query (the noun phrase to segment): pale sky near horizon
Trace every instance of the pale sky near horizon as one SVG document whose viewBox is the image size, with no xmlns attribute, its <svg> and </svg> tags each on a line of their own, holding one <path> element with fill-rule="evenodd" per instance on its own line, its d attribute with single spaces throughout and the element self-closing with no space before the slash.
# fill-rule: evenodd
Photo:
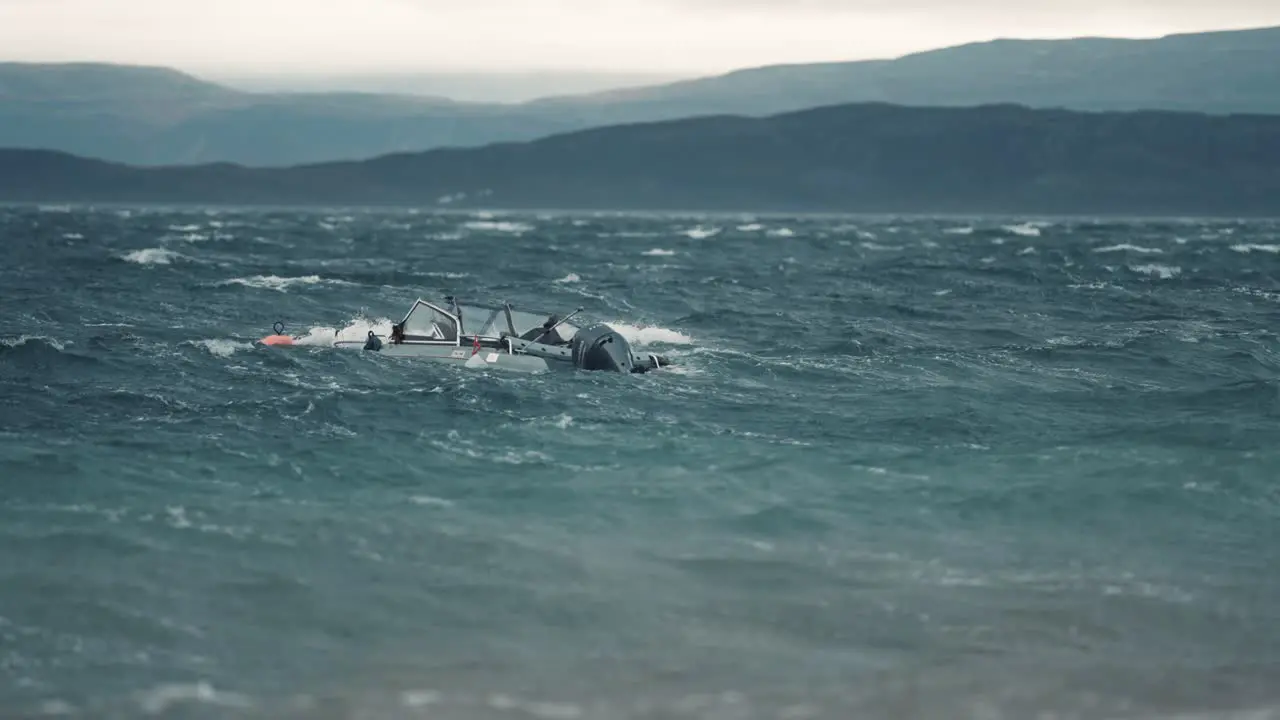
<svg viewBox="0 0 1280 720">
<path fill-rule="evenodd" d="M 1068 37 L 1086 35 L 1153 37 L 1170 33 L 1280 25 L 1280 0 L 969 0 L 65 0 L 0 0 L 0 60 L 53 62 L 94 61 L 165 65 L 197 72 L 307 73 L 574 69 L 702 74 L 769 64 L 892 57 L 920 50 L 999 37 Z"/>
</svg>

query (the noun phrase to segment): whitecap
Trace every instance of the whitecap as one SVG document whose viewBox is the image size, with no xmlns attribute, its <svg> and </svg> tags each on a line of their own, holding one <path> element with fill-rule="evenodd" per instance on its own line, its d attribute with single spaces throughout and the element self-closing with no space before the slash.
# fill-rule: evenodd
<svg viewBox="0 0 1280 720">
<path fill-rule="evenodd" d="M 321 283 L 339 285 L 353 285 L 346 281 L 331 279 L 324 279 L 317 275 L 294 277 L 271 276 L 255 276 L 247 278 L 235 278 L 218 283 L 219 286 L 238 285 L 256 289 L 272 290 L 280 292 L 287 292 L 290 287 L 301 285 L 316 285 Z"/>
<path fill-rule="evenodd" d="M 197 341 L 193 344 L 203 348 L 211 354 L 218 357 L 229 357 L 238 351 L 253 348 L 253 344 L 227 339 L 207 339 L 205 340 Z"/>
<path fill-rule="evenodd" d="M 942 231 L 945 234 L 966 236 L 971 235 L 975 232 L 975 228 L 971 226 L 959 227 L 947 228 Z"/>
<path fill-rule="evenodd" d="M 185 259 L 182 255 L 174 251 L 163 248 L 149 248 L 130 252 L 121 257 L 126 261 L 143 265 L 167 265 L 178 259 Z"/>
<path fill-rule="evenodd" d="M 584 711 L 578 705 L 565 703 L 540 702 L 521 699 L 500 694 L 494 694 L 488 700 L 489 706 L 495 710 L 510 711 L 523 715 L 527 715 L 544 720 L 576 720 L 584 716 Z"/>
<path fill-rule="evenodd" d="M 723 230 L 719 227 L 705 228 L 700 225 L 696 227 L 682 231 L 682 233 L 692 239 L 705 239 L 716 236 Z"/>
<path fill-rule="evenodd" d="M 419 708 L 438 703 L 441 699 L 440 693 L 430 690 L 411 690 L 401 693 L 401 701 L 402 705 L 408 708 Z"/>
<path fill-rule="evenodd" d="M 1129 266 L 1130 271 L 1157 277 L 1161 279 L 1171 279 L 1180 275 L 1182 271 L 1180 267 L 1173 267 L 1157 264 L 1144 264 L 1146 265 Z"/>
<path fill-rule="evenodd" d="M 1231 249 L 1236 252 L 1246 254 L 1253 252 L 1265 252 L 1273 254 L 1280 254 L 1280 245 L 1270 244 L 1239 244 L 1231 246 Z"/>
<path fill-rule="evenodd" d="M 759 223 L 751 223 L 737 226 L 736 230 L 743 232 L 754 232 L 762 230 L 765 227 Z"/>
<path fill-rule="evenodd" d="M 525 223 L 506 221 L 477 220 L 465 223 L 464 227 L 471 230 L 501 232 L 515 234 L 521 234 L 533 230 L 532 226 Z"/>
<path fill-rule="evenodd" d="M 1157 248 L 1148 248 L 1127 243 L 1114 245 L 1093 249 L 1093 253 L 1131 252 L 1141 254 L 1163 254 L 1164 250 Z"/>
<path fill-rule="evenodd" d="M 783 227 L 778 229 L 768 231 L 767 235 L 771 237 L 786 238 L 794 237 L 796 234 L 792 229 Z"/>
<path fill-rule="evenodd" d="M 657 344 L 672 345 L 690 345 L 694 342 L 691 337 L 683 333 L 673 330 L 656 326 L 640 326 L 617 322 L 607 323 L 625 337 L 634 346 L 644 346 Z"/>
<path fill-rule="evenodd" d="M 620 231 L 618 232 L 601 232 L 597 233 L 597 237 L 604 238 L 642 238 L 661 237 L 663 233 L 648 231 Z"/>
<path fill-rule="evenodd" d="M 436 507 L 447 508 L 451 508 L 455 506 L 454 502 L 446 499 L 428 495 L 416 495 L 410 496 L 409 501 L 415 505 Z"/>
<path fill-rule="evenodd" d="M 556 284 L 568 284 L 580 282 L 582 277 L 575 273 L 569 273 L 569 274 L 554 281 Z"/>
<path fill-rule="evenodd" d="M 65 344 L 57 339 L 51 337 L 38 335 L 34 336 L 24 334 L 15 338 L 0 338 L 0 344 L 12 348 L 20 347 L 34 341 L 40 341 L 45 343 L 60 351 L 65 350 Z"/>
<path fill-rule="evenodd" d="M 157 715 L 169 711 L 174 705 L 185 703 L 195 703 L 244 709 L 252 706 L 247 697 L 234 693 L 215 690 L 209 683 L 201 681 L 193 684 L 168 684 L 159 686 L 139 694 L 138 701 L 140 707 L 146 714 Z"/>
<path fill-rule="evenodd" d="M 371 319 L 361 316 L 357 316 L 352 318 L 346 326 L 340 329 L 328 326 L 314 326 L 309 329 L 307 334 L 295 340 L 294 345 L 330 347 L 337 342 L 360 342 L 365 340 L 371 331 L 380 336 L 389 336 L 392 324 L 391 320 L 385 318 Z"/>
<path fill-rule="evenodd" d="M 1041 236 L 1041 229 L 1037 224 L 1029 223 L 1024 223 L 1016 225 L 1003 226 L 1003 229 L 1014 234 L 1026 237 L 1037 237 Z"/>
<path fill-rule="evenodd" d="M 676 253 L 672 250 L 658 248 L 654 248 L 640 254 L 651 257 L 667 257 L 674 256 Z"/>
</svg>

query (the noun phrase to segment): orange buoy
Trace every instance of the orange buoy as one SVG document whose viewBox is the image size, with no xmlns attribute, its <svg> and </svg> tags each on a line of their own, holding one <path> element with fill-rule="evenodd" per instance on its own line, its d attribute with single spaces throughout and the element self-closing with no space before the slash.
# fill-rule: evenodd
<svg viewBox="0 0 1280 720">
<path fill-rule="evenodd" d="M 274 334 L 263 338 L 260 342 L 267 346 L 293 346 L 296 340 L 291 336 L 285 335 L 284 332 L 285 327 L 282 321 L 277 321 L 272 327 Z"/>
</svg>

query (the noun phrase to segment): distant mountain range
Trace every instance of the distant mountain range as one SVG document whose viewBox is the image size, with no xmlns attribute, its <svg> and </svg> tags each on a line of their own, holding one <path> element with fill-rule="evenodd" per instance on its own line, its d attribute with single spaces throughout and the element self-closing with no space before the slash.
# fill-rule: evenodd
<svg viewBox="0 0 1280 720">
<path fill-rule="evenodd" d="M 371 72 L 293 74 L 247 73 L 210 76 L 205 79 L 239 90 L 270 93 L 293 92 L 321 93 L 328 92 L 426 95 L 449 98 L 456 101 L 486 103 L 519 103 L 554 95 L 595 93 L 619 88 L 669 83 L 688 78 L 692 74 L 634 73 L 595 71 L 555 71 L 529 70 L 506 72 Z"/>
<path fill-rule="evenodd" d="M 878 104 L 854 104 L 813 109 L 763 118 L 720 116 L 590 129 L 529 142 L 391 155 L 365 160 L 261 170 L 226 164 L 168 168 L 135 168 L 46 151 L 0 150 L 0 201 L 251 204 L 406 204 L 415 206 L 592 209 L 1183 215 L 1280 215 L 1280 115 L 1213 115 L 1151 111 L 1091 113 L 1003 105 L 972 108 L 918 108 Z"/>
<path fill-rule="evenodd" d="M 1169 109 L 1218 113 L 1280 113 L 1280 28 L 1179 35 L 1158 39 L 1000 40 L 920 53 L 892 60 L 765 67 L 708 78 L 633 89 L 541 99 L 518 104 L 462 103 L 443 98 L 367 93 L 253 93 L 234 90 L 162 68 L 86 64 L 52 65 L 0 64 L 0 147 L 42 148 L 141 165 L 223 162 L 262 166 L 367 158 L 388 153 L 525 140 L 596 126 L 723 114 L 761 116 L 833 104 L 871 102 L 935 106 L 969 106 L 1006 103 L 1085 110 Z"/>
</svg>

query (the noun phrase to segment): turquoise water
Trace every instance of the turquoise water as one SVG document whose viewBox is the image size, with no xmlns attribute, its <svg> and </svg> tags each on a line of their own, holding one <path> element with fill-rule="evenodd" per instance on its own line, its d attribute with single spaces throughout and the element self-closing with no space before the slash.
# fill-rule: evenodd
<svg viewBox="0 0 1280 720">
<path fill-rule="evenodd" d="M 8 207 L 0 215 L 0 709 L 17 716 L 572 718 L 1162 717 L 1280 709 L 1280 394 L 1280 222 L 520 214 Z M 332 342 L 400 319 L 414 300 L 448 295 L 563 313 L 577 308 L 680 364 L 651 375 L 499 375 L 331 348 Z M 279 319 L 306 344 L 290 349 L 254 345 Z"/>
</svg>

